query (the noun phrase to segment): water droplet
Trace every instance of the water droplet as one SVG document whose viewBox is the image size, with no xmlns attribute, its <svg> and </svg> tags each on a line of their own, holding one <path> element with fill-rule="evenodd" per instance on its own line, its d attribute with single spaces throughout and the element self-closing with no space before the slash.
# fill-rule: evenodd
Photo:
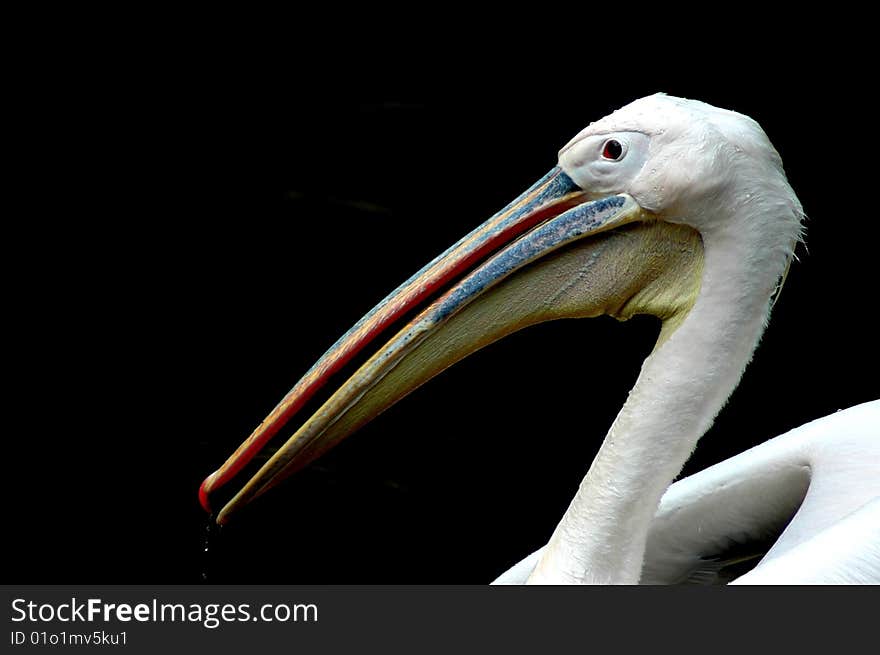
<svg viewBox="0 0 880 655">
<path fill-rule="evenodd" d="M 203 541 L 201 573 L 200 577 L 202 582 L 208 582 L 212 575 L 213 563 L 216 553 L 215 553 L 217 541 L 217 537 L 219 533 L 219 527 L 214 521 L 212 516 L 206 520 Z"/>
</svg>

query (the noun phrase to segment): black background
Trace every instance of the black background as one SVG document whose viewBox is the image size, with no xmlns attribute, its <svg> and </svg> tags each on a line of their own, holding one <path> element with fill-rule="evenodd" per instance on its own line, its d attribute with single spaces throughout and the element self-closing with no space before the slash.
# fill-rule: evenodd
<svg viewBox="0 0 880 655">
<path fill-rule="evenodd" d="M 653 344 L 657 326 L 652 319 L 572 321 L 534 327 L 474 355 L 414 393 L 318 462 L 244 512 L 203 555 L 205 522 L 195 494 L 201 479 L 214 470 L 336 338 L 404 279 L 555 165 L 556 151 L 587 123 L 634 99 L 661 90 L 751 114 L 767 131 L 808 214 L 807 233 L 767 332 L 739 387 L 684 471 L 693 472 L 816 417 L 877 397 L 876 204 L 876 112 L 870 89 L 874 75 L 858 39 L 808 40 L 771 48 L 748 29 L 735 41 L 709 39 L 676 52 L 644 38 L 638 50 L 595 52 L 586 36 L 578 55 L 509 42 L 482 54 L 463 54 L 451 34 L 428 55 L 417 49 L 418 33 L 400 44 L 336 37 L 293 49 L 243 47 L 231 33 L 170 51 L 158 35 L 120 56 L 126 33 L 101 47 L 79 42 L 75 56 L 57 51 L 23 80 L 20 163 L 25 200 L 16 219 L 23 233 L 8 240 L 9 360 L 14 385 L 4 459 L 6 579 L 19 583 L 188 583 L 201 581 L 268 583 L 485 583 L 547 540 Z M 310 30 L 300 24 L 289 39 L 302 41 Z"/>
</svg>

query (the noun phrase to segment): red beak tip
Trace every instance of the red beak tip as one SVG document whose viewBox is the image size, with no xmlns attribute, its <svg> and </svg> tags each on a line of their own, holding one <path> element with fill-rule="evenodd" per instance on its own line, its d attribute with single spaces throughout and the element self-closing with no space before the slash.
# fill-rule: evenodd
<svg viewBox="0 0 880 655">
<path fill-rule="evenodd" d="M 209 481 L 211 478 L 210 476 L 204 480 L 200 486 L 198 494 L 200 503 L 202 507 L 208 514 L 212 514 L 208 492 L 206 488 Z"/>
</svg>

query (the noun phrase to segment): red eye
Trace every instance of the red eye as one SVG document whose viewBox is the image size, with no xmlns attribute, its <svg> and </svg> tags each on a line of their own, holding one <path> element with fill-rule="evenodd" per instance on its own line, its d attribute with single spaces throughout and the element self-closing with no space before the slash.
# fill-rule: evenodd
<svg viewBox="0 0 880 655">
<path fill-rule="evenodd" d="M 603 145 L 602 156 L 605 158 L 611 160 L 616 160 L 620 159 L 623 153 L 623 147 L 620 142 L 614 139 L 610 139 Z"/>
</svg>

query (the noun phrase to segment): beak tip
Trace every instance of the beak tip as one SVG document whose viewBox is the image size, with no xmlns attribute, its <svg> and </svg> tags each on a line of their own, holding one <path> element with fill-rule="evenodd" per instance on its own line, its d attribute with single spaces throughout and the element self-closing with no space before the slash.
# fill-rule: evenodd
<svg viewBox="0 0 880 655">
<path fill-rule="evenodd" d="M 216 524 L 221 527 L 227 524 L 230 514 L 232 510 L 225 508 L 219 512 L 215 519 Z"/>
<path fill-rule="evenodd" d="M 208 514 L 212 514 L 209 497 L 209 484 L 213 476 L 209 476 L 200 484 L 198 495 L 201 506 Z"/>
</svg>

